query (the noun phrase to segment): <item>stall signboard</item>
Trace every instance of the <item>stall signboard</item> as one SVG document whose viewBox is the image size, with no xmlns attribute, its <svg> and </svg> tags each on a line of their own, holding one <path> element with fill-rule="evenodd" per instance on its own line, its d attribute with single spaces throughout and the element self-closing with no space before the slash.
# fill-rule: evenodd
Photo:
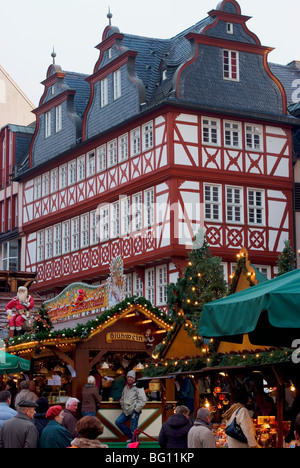
<svg viewBox="0 0 300 468">
<path fill-rule="evenodd" d="M 145 341 L 145 336 L 143 335 L 127 332 L 111 332 L 106 335 L 106 341 L 107 343 L 111 343 L 114 341 L 127 341 L 144 343 Z"/>
<path fill-rule="evenodd" d="M 95 286 L 88 285 L 80 282 L 71 284 L 55 298 L 45 302 L 44 305 L 47 307 L 50 319 L 54 323 L 60 321 L 68 320 L 68 318 L 88 312 L 97 312 L 104 308 L 113 306 L 123 301 L 125 297 L 126 278 L 123 273 L 124 269 L 122 257 L 117 257 L 112 262 L 110 268 L 110 276 L 104 284 Z"/>
</svg>

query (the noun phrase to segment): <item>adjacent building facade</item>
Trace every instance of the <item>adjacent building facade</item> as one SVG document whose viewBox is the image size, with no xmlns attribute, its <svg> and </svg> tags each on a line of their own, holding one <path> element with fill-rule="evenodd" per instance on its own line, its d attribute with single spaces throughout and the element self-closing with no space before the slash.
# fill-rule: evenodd
<svg viewBox="0 0 300 468">
<path fill-rule="evenodd" d="M 21 189 L 20 212 L 22 267 L 29 272 L 37 272 L 37 279 L 31 290 L 50 297 L 75 280 L 98 284 L 108 277 L 110 261 L 119 255 L 123 257 L 129 295 L 143 295 L 155 305 L 166 308 L 166 287 L 183 272 L 188 251 L 196 234 L 203 230 L 214 254 L 222 258 L 226 279 L 230 277 L 237 253 L 245 246 L 257 268 L 270 278 L 275 274 L 276 261 L 286 239 L 294 242 L 293 199 L 294 194 L 292 132 L 298 121 L 288 113 L 285 89 L 268 64 L 267 55 L 272 49 L 262 46 L 258 37 L 247 28 L 248 17 L 243 15 L 236 0 L 224 0 L 202 21 L 170 40 L 164 40 L 121 34 L 119 29 L 110 25 L 105 29 L 99 47 L 99 57 L 91 76 L 67 72 L 54 63 L 48 69 L 39 106 L 35 111 L 36 124 L 27 156 L 21 161 L 17 180 Z"/>
</svg>

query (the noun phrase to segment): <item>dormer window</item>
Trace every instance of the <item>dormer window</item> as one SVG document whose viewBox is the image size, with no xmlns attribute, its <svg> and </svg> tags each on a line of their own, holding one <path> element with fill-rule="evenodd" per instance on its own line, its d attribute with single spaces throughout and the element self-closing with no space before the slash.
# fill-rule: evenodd
<svg viewBox="0 0 300 468">
<path fill-rule="evenodd" d="M 239 81 L 239 53 L 235 51 L 228 50 L 224 50 L 223 53 L 223 76 L 225 80 Z"/>
<path fill-rule="evenodd" d="M 51 111 L 45 113 L 45 138 L 49 138 L 51 135 Z"/>
<path fill-rule="evenodd" d="M 233 28 L 233 23 L 227 23 L 227 34 L 231 34 L 232 35 L 234 31 Z"/>
<path fill-rule="evenodd" d="M 162 77 L 162 81 L 165 81 L 167 78 L 167 70 L 163 70 Z"/>
<path fill-rule="evenodd" d="M 100 96 L 101 104 L 101 108 L 102 108 L 108 105 L 108 82 L 107 77 L 100 82 L 101 98 Z"/>
<path fill-rule="evenodd" d="M 117 71 L 113 73 L 114 92 L 114 100 L 116 100 L 120 98 L 121 96 L 121 70 L 117 70 Z"/>
<path fill-rule="evenodd" d="M 60 105 L 56 107 L 55 110 L 56 124 L 55 122 L 56 128 L 56 133 L 57 133 L 62 130 L 62 105 Z"/>
</svg>

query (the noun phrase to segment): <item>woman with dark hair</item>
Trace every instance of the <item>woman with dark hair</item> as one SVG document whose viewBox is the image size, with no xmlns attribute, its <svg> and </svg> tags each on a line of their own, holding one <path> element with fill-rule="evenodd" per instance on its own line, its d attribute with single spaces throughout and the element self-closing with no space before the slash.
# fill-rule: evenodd
<svg viewBox="0 0 300 468">
<path fill-rule="evenodd" d="M 242 390 L 235 391 L 234 403 L 227 412 L 224 413 L 223 418 L 226 422 L 226 427 L 228 427 L 234 420 L 236 417 L 236 422 L 241 429 L 243 433 L 246 438 L 247 442 L 242 442 L 231 437 L 227 435 L 228 445 L 229 448 L 260 448 L 257 442 L 256 437 L 256 433 L 254 424 L 246 407 L 248 399 L 248 395 L 246 391 Z"/>
<path fill-rule="evenodd" d="M 100 420 L 96 417 L 92 416 L 86 416 L 79 420 L 76 426 L 76 431 L 79 433 L 80 437 L 75 438 L 72 442 L 72 448 L 108 448 L 108 446 L 101 443 L 98 438 L 102 435 L 104 429 L 102 424 Z"/>
</svg>

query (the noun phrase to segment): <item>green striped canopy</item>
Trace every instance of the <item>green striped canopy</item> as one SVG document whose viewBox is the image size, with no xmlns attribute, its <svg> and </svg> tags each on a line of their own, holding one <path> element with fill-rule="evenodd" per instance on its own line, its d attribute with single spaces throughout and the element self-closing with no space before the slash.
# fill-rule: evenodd
<svg viewBox="0 0 300 468">
<path fill-rule="evenodd" d="M 0 350 L 0 375 L 12 373 L 16 373 L 30 370 L 31 362 L 14 355 L 12 355 Z"/>
</svg>

